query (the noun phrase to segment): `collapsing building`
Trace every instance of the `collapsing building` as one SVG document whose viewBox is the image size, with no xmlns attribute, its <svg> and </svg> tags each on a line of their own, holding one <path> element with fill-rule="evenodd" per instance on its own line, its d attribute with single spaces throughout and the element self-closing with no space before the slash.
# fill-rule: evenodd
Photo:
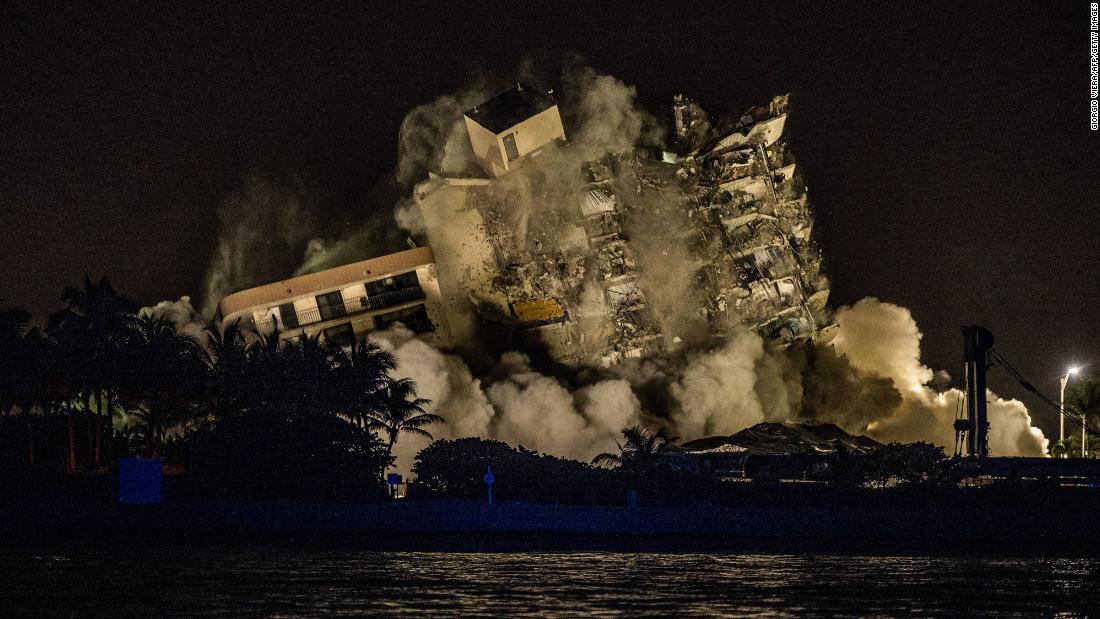
<svg viewBox="0 0 1100 619">
<path fill-rule="evenodd" d="M 679 95 L 674 102 L 675 151 L 594 152 L 569 143 L 553 95 L 521 83 L 465 112 L 463 119 L 471 147 L 471 169 L 431 173 L 414 194 L 429 248 L 420 248 L 234 293 L 221 301 L 218 315 L 225 320 L 245 320 L 257 330 L 286 338 L 315 335 L 342 346 L 398 322 L 443 348 L 479 346 L 486 343 L 538 353 L 568 367 L 606 367 L 628 359 L 676 352 L 678 348 L 719 342 L 734 329 L 749 327 L 776 342 L 828 338 L 827 283 L 820 273 L 820 255 L 811 240 L 812 215 L 785 140 L 788 97 L 776 97 L 768 106 L 749 110 L 726 132 L 715 132 L 697 104 Z"/>
<path fill-rule="evenodd" d="M 549 95 L 522 83 L 465 113 L 465 121 L 477 164 L 489 179 L 476 172 L 433 174 L 415 190 L 427 237 L 439 262 L 443 301 L 451 314 L 464 317 L 455 339 L 460 343 L 488 325 L 496 338 L 509 337 L 518 348 L 540 349 L 555 361 L 571 366 L 603 366 L 676 349 L 687 341 L 720 340 L 733 329 L 748 327 L 775 341 L 788 342 L 828 337 L 827 282 L 820 272 L 820 254 L 811 239 L 812 215 L 784 135 L 788 106 L 787 96 L 776 97 L 768 106 L 749 110 L 725 135 L 713 131 L 695 102 L 677 96 L 673 108 L 677 152 L 632 151 L 599 155 L 593 160 L 570 150 L 556 104 Z"/>
<path fill-rule="evenodd" d="M 720 237 L 719 248 L 709 253 L 699 277 L 710 294 L 711 302 L 707 309 L 714 325 L 740 323 L 749 325 L 766 335 L 788 341 L 829 337 L 826 310 L 828 295 L 827 281 L 822 277 L 820 253 L 810 238 L 813 222 L 805 188 L 795 175 L 796 165 L 784 138 L 788 107 L 788 96 L 775 97 L 768 107 L 754 108 L 741 117 L 731 133 L 691 151 L 684 162 L 696 171 L 696 213 L 700 235 Z M 691 146 L 695 142 L 690 132 L 693 104 L 679 97 L 673 111 L 687 117 L 677 138 Z"/>
</svg>

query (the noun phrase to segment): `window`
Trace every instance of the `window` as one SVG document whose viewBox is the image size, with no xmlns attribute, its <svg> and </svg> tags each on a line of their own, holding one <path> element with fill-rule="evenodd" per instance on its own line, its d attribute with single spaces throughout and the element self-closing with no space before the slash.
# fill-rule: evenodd
<svg viewBox="0 0 1100 619">
<path fill-rule="evenodd" d="M 409 288 L 418 287 L 419 283 L 416 271 L 409 272 L 366 283 L 366 287 L 368 296 L 372 297 Z"/>
<path fill-rule="evenodd" d="M 515 140 L 515 133 L 511 133 L 503 137 L 503 141 L 508 161 L 513 161 L 519 157 L 518 149 Z"/>
<path fill-rule="evenodd" d="M 425 298 L 423 290 L 420 286 L 416 272 L 412 271 L 383 279 L 367 283 L 368 303 L 371 308 L 377 309 L 404 304 Z"/>
<path fill-rule="evenodd" d="M 323 330 L 325 344 L 329 346 L 350 347 L 354 345 L 355 338 L 353 329 L 350 323 L 343 323 Z"/>
<path fill-rule="evenodd" d="M 327 320 L 344 317 L 346 313 L 340 290 L 334 292 L 317 296 L 316 299 L 320 315 L 322 321 Z"/>
<path fill-rule="evenodd" d="M 299 327 L 299 320 L 293 303 L 285 303 L 278 306 L 278 312 L 280 319 L 278 327 L 280 330 L 293 329 Z"/>
<path fill-rule="evenodd" d="M 407 328 L 415 333 L 423 333 L 433 331 L 434 327 L 430 320 L 424 305 L 419 305 L 395 311 L 373 317 L 377 329 L 387 329 L 395 323 L 400 322 Z"/>
</svg>

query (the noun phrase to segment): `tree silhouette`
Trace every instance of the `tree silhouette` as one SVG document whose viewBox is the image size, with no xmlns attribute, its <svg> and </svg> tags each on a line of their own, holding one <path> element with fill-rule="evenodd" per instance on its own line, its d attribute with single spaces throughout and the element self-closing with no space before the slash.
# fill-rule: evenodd
<svg viewBox="0 0 1100 619">
<path fill-rule="evenodd" d="M 82 288 L 67 287 L 61 296 L 67 307 L 51 316 L 47 331 L 68 354 L 70 366 L 79 377 L 88 405 L 97 411 L 94 421 L 92 461 L 97 469 L 101 464 L 103 452 L 103 424 L 108 425 L 108 441 L 113 434 L 113 414 L 118 405 L 117 400 L 123 369 L 134 332 L 136 317 L 134 304 L 126 297 L 116 291 L 105 276 L 95 283 L 87 275 Z"/>
<path fill-rule="evenodd" d="M 172 322 L 162 317 L 143 316 L 137 320 L 134 339 L 127 371 L 127 391 L 136 402 L 135 414 L 145 422 L 145 456 L 151 458 L 159 456 L 160 447 L 168 430 L 196 416 L 204 399 L 202 393 L 205 387 L 207 370 L 201 346 L 195 338 L 178 332 Z"/>
<path fill-rule="evenodd" d="M 616 454 L 608 453 L 602 453 L 594 457 L 592 463 L 598 466 L 602 466 L 640 471 L 649 469 L 656 465 L 663 452 L 673 445 L 677 438 L 669 435 L 664 426 L 653 432 L 641 426 L 633 426 L 622 430 L 624 439 L 623 443 L 619 444 L 620 453 Z"/>
<path fill-rule="evenodd" d="M 22 365 L 25 346 L 24 339 L 29 329 L 30 317 L 29 313 L 18 307 L 3 307 L 4 300 L 0 300 L 0 417 L 10 413 L 15 405 L 16 393 L 19 387 L 16 383 L 20 374 L 25 371 Z"/>
<path fill-rule="evenodd" d="M 389 374 L 396 369 L 396 360 L 392 354 L 382 349 L 374 342 L 368 338 L 346 350 L 337 348 L 337 375 L 334 381 L 341 392 L 344 406 L 344 414 L 362 429 L 366 429 L 371 418 L 382 413 L 384 398 L 384 392 L 389 382 Z"/>
<path fill-rule="evenodd" d="M 44 411 L 42 405 L 47 394 L 44 384 L 44 369 L 40 362 L 41 334 L 35 329 L 30 329 L 30 314 L 20 308 L 0 309 L 0 415 L 8 415 L 18 409 L 26 435 L 26 464 L 31 467 L 36 465 L 36 457 L 33 412 L 37 407 L 39 411 Z"/>
<path fill-rule="evenodd" d="M 443 417 L 426 412 L 425 407 L 431 404 L 430 400 L 417 397 L 415 391 L 415 383 L 409 378 L 390 380 L 380 392 L 381 400 L 378 410 L 371 414 L 368 424 L 369 428 L 383 433 L 387 439 L 387 448 L 390 453 L 400 434 L 404 433 L 417 435 L 432 439 L 432 435 L 422 428 L 433 423 L 443 422 Z"/>
<path fill-rule="evenodd" d="M 280 339 L 278 332 L 266 336 L 236 324 L 210 325 L 200 340 L 179 332 L 169 318 L 135 314 L 134 305 L 104 278 L 96 282 L 86 277 L 82 287 L 65 289 L 63 310 L 52 313 L 44 333 L 31 328 L 27 312 L 0 304 L 0 453 L 5 463 L 48 464 L 58 471 L 98 470 L 124 453 L 167 458 L 198 467 L 210 481 L 220 468 L 233 473 L 235 489 L 247 490 L 250 476 L 263 475 L 271 492 L 313 493 L 327 479 L 372 491 L 392 458 L 392 447 L 403 432 L 432 438 L 425 427 L 442 419 L 424 410 L 430 401 L 417 397 L 412 380 L 391 378 L 397 364 L 393 355 L 369 340 L 347 348 L 325 345 L 317 336 Z M 142 421 L 131 427 L 130 418 Z M 297 470 L 301 479 L 290 480 Z"/>
</svg>

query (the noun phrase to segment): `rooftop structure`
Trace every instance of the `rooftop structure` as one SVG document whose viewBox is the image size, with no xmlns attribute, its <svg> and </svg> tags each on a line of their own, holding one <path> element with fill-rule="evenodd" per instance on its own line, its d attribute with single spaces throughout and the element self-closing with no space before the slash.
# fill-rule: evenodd
<svg viewBox="0 0 1100 619">
<path fill-rule="evenodd" d="M 475 156 L 480 166 L 491 176 L 502 176 L 519 165 L 521 159 L 531 154 L 552 141 L 566 139 L 557 105 L 551 96 L 519 82 L 516 86 L 467 111 L 464 118 Z"/>
<path fill-rule="evenodd" d="M 284 339 L 302 336 L 320 336 L 324 341 L 340 345 L 350 345 L 375 330 L 387 328 L 398 323 L 441 346 L 449 346 L 451 342 L 447 319 L 442 309 L 433 254 L 430 248 L 417 248 L 292 278 L 237 292 L 223 298 L 219 305 L 218 315 L 224 323 L 239 322 L 253 326 L 257 332 L 268 335 L 275 334 Z"/>
<path fill-rule="evenodd" d="M 715 436 L 691 441 L 680 446 L 668 448 L 663 454 L 669 464 L 675 468 L 730 481 L 798 481 L 819 480 L 829 467 L 830 456 L 839 452 L 854 455 L 866 455 L 881 448 L 882 444 L 866 436 L 849 434 L 835 425 L 791 422 L 783 423 L 763 422 L 729 436 Z"/>
</svg>

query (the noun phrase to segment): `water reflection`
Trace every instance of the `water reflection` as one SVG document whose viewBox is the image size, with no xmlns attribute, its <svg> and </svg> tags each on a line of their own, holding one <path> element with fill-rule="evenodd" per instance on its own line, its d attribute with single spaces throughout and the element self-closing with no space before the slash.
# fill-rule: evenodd
<svg viewBox="0 0 1100 619">
<path fill-rule="evenodd" d="M 121 550 L 98 547 L 69 552 L 14 551 L 0 558 L 0 571 L 6 590 L 0 604 L 0 616 L 51 615 L 233 616 L 254 615 L 278 617 L 440 613 L 501 615 L 774 616 L 924 616 L 1087 615 L 1100 607 L 1096 576 L 1099 562 L 1095 559 L 972 557 L 845 556 L 777 554 L 543 553 L 452 553 L 382 552 L 272 545 L 242 546 L 208 545 Z"/>
</svg>

